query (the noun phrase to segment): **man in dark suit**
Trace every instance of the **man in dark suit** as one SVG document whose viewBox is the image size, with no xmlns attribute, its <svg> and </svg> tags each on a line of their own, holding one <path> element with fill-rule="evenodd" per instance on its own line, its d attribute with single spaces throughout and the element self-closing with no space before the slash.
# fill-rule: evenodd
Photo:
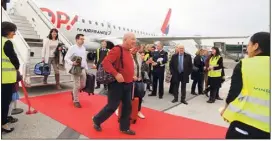
<svg viewBox="0 0 272 141">
<path fill-rule="evenodd" d="M 189 83 L 189 75 L 191 74 L 192 70 L 192 60 L 190 55 L 184 52 L 184 46 L 182 45 L 178 45 L 178 53 L 173 55 L 172 58 L 170 62 L 170 71 L 172 75 L 172 81 L 174 85 L 174 99 L 171 101 L 174 103 L 178 101 L 178 92 L 180 81 L 181 83 L 181 103 L 188 104 L 185 100 L 186 96 L 186 83 Z"/>
<path fill-rule="evenodd" d="M 160 41 L 157 45 L 157 51 L 154 52 L 153 57 L 153 64 L 152 62 L 153 70 L 153 75 L 152 73 L 153 79 L 153 89 L 151 94 L 148 95 L 151 96 L 156 96 L 157 94 L 157 84 L 159 80 L 159 98 L 161 99 L 163 98 L 164 90 L 164 82 L 165 64 L 167 63 L 168 59 L 168 53 L 163 50 L 163 46 L 161 42 Z"/>
</svg>

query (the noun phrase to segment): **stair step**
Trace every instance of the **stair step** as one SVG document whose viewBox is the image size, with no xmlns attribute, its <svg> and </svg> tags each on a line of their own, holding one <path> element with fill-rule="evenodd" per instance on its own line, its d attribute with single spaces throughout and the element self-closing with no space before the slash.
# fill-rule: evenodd
<svg viewBox="0 0 272 141">
<path fill-rule="evenodd" d="M 43 83 L 44 76 L 38 75 L 34 76 L 31 76 L 30 79 L 31 85 L 34 84 L 39 83 Z M 63 74 L 65 75 L 60 75 L 60 81 L 64 81 L 68 82 L 66 81 L 71 81 L 72 79 L 71 75 L 69 74 Z M 47 81 L 50 82 L 54 82 L 55 80 L 55 75 L 53 74 L 51 75 L 49 75 Z"/>
<path fill-rule="evenodd" d="M 29 75 L 32 76 L 37 76 L 34 72 L 34 67 L 32 68 L 30 68 L 30 74 L 26 74 L 29 76 Z M 69 74 L 64 70 L 59 70 L 60 75 L 64 75 Z M 53 75 L 55 74 L 53 67 L 54 66 L 51 66 L 51 70 L 50 74 Z"/>
<path fill-rule="evenodd" d="M 41 58 L 42 51 L 42 47 L 31 47 L 30 50 L 31 48 L 31 52 L 32 52 L 35 54 L 31 57 L 37 57 Z"/>
<path fill-rule="evenodd" d="M 43 42 L 43 39 L 35 38 L 24 38 L 26 42 Z"/>
<path fill-rule="evenodd" d="M 27 42 L 30 47 L 43 47 L 43 42 L 28 42 L 30 41 Z M 26 37 L 25 35 L 24 37 Z"/>
<path fill-rule="evenodd" d="M 32 28 L 32 25 L 29 23 L 24 23 L 16 22 L 18 23 L 14 22 L 15 23 L 17 27 L 30 28 Z"/>
<path fill-rule="evenodd" d="M 17 23 L 30 24 L 28 20 L 26 18 L 25 20 L 19 19 L 12 19 L 11 17 L 11 19 L 13 23 Z"/>
<path fill-rule="evenodd" d="M 41 86 L 54 85 L 57 83 L 54 81 L 47 81 L 47 84 L 44 84 L 43 82 L 31 84 L 31 87 Z M 64 81 L 60 81 L 60 85 L 64 83 L 74 82 L 72 81 L 74 80 L 68 80 L 70 81 L 66 80 Z M 27 87 L 27 86 L 26 85 L 26 87 Z"/>
<path fill-rule="evenodd" d="M 12 19 L 27 20 L 27 18 L 23 16 L 15 15 L 9 14 L 9 17 Z"/>
<path fill-rule="evenodd" d="M 32 27 L 25 27 L 17 26 L 17 28 L 19 31 L 23 31 L 21 30 L 26 31 L 34 31 L 36 30 Z"/>
<path fill-rule="evenodd" d="M 20 33 L 23 35 L 37 35 L 38 36 L 36 31 L 32 30 L 20 30 Z"/>
</svg>

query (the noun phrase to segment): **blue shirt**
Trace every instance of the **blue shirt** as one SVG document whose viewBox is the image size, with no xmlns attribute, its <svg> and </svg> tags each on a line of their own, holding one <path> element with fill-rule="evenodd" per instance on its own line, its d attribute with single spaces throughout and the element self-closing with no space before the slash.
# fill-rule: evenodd
<svg viewBox="0 0 272 141">
<path fill-rule="evenodd" d="M 183 72 L 183 63 L 184 55 L 182 54 L 179 55 L 179 60 L 178 65 L 179 63 L 178 68 L 179 73 Z"/>
</svg>

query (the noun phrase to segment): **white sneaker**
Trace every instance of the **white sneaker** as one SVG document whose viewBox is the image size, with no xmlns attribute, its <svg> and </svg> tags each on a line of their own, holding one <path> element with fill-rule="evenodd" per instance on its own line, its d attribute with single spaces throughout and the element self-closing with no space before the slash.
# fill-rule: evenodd
<svg viewBox="0 0 272 141">
<path fill-rule="evenodd" d="M 138 118 L 139 117 L 142 119 L 146 118 L 145 117 L 139 110 L 138 114 Z"/>
<path fill-rule="evenodd" d="M 118 116 L 118 108 L 115 112 L 116 116 Z"/>
</svg>

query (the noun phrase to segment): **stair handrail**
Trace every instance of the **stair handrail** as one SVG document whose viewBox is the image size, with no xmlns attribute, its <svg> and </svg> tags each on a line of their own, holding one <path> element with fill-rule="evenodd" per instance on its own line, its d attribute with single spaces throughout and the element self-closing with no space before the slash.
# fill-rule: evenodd
<svg viewBox="0 0 272 141">
<path fill-rule="evenodd" d="M 53 25 L 49 19 L 44 15 L 37 5 L 33 0 L 27 0 L 27 2 L 30 6 L 37 14 L 49 29 L 56 28 L 55 25 Z M 57 33 L 65 40 L 65 41 L 69 43 L 69 47 L 70 46 L 73 44 L 65 37 L 67 36 L 65 36 L 60 32 Z M 49 23 L 51 24 L 48 24 Z"/>
<path fill-rule="evenodd" d="M 26 60 L 22 57 L 22 54 L 18 51 L 17 47 L 14 47 L 15 51 L 16 49 L 16 53 L 18 56 L 19 60 L 22 60 L 23 62 L 24 63 L 19 65 L 22 65 L 22 70 L 23 72 L 20 73 L 23 75 L 23 79 L 25 83 L 27 79 L 26 80 L 27 65 L 29 62 L 29 55 L 27 55 Z M 16 36 L 19 36 L 19 38 L 23 39 L 21 40 L 24 44 L 27 50 L 29 50 L 26 52 L 30 53 L 30 49 L 29 45 L 28 45 L 19 31 L 17 29 L 16 34 Z M 2 14 L 4 14 L 6 16 L 7 20 L 8 21 L 13 23 L 11 19 L 8 15 L 6 11 L 5 11 L 2 6 Z"/>
</svg>

